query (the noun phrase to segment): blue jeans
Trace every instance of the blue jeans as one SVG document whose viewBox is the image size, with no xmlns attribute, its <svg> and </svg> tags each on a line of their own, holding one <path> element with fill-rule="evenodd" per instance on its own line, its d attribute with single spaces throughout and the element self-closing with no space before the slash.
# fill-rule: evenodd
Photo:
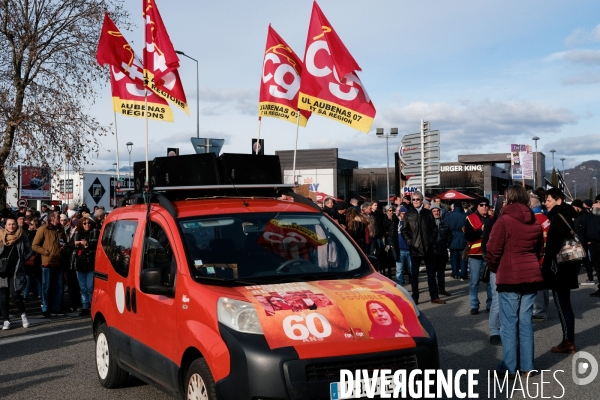
<svg viewBox="0 0 600 400">
<path fill-rule="evenodd" d="M 399 250 L 399 254 L 398 259 L 396 262 L 396 280 L 397 284 L 404 285 L 404 273 L 405 269 L 410 273 L 411 269 L 411 265 L 410 250 Z"/>
<path fill-rule="evenodd" d="M 452 277 L 459 277 L 466 278 L 467 274 L 467 266 L 465 262 L 462 257 L 463 250 L 458 250 L 450 249 L 450 261 L 452 269 Z"/>
<path fill-rule="evenodd" d="M 499 314 L 499 302 L 497 289 L 496 284 L 496 273 L 490 272 L 490 283 L 492 294 L 492 301 L 490 309 L 489 318 L 489 326 L 490 336 L 499 335 L 500 333 L 501 326 Z"/>
<path fill-rule="evenodd" d="M 40 281 L 33 275 L 26 275 L 26 285 L 24 289 L 23 296 L 26 300 L 27 296 L 28 298 L 29 292 L 33 290 L 31 290 L 32 286 L 35 287 L 35 293 L 38 298 L 41 298 L 42 294 L 42 285 Z"/>
<path fill-rule="evenodd" d="M 533 305 L 536 295 L 536 291 L 529 292 L 500 292 L 499 297 L 501 328 L 500 333 L 502 344 L 502 352 L 503 356 L 502 360 L 498 366 L 498 369 L 503 372 L 507 371 L 511 374 L 515 374 L 517 370 L 522 371 L 530 371 L 534 369 L 534 338 L 532 317 Z"/>
<path fill-rule="evenodd" d="M 58 312 L 60 311 L 63 292 L 63 271 L 62 267 L 55 266 L 50 268 L 42 268 L 42 312 Z"/>
<path fill-rule="evenodd" d="M 89 310 L 90 308 L 93 290 L 94 276 L 94 271 L 85 272 L 77 271 L 77 277 L 79 284 L 81 294 L 82 310 Z"/>
<path fill-rule="evenodd" d="M 436 279 L 436 271 L 434 255 L 432 253 L 431 255 L 424 257 L 415 256 L 411 257 L 411 268 L 410 277 L 409 277 L 412 289 L 412 297 L 418 305 L 419 294 L 418 281 L 419 268 L 422 260 L 425 262 L 430 299 L 433 300 L 439 299 L 439 294 Z"/>
<path fill-rule="evenodd" d="M 547 318 L 547 308 L 549 304 L 549 289 L 544 289 L 537 292 L 535 303 L 534 301 L 533 314 L 534 316 L 543 318 Z"/>
<path fill-rule="evenodd" d="M 479 309 L 480 301 L 479 303 L 478 294 L 479 286 L 481 269 L 483 265 L 483 259 L 469 257 L 468 263 L 470 274 L 470 309 Z M 486 308 L 491 308 L 492 298 L 491 286 L 489 282 L 486 285 L 487 293 Z"/>
</svg>

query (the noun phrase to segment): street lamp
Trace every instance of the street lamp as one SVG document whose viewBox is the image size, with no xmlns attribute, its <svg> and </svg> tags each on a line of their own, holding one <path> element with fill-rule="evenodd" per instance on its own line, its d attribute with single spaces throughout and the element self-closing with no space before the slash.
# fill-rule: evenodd
<svg viewBox="0 0 600 400">
<path fill-rule="evenodd" d="M 117 162 L 113 163 L 113 167 L 115 171 L 115 176 L 113 179 L 113 184 L 112 186 L 114 195 L 113 204 L 113 208 L 116 204 L 116 199 L 117 193 L 116 195 L 117 183 L 116 176 L 117 166 Z"/>
<path fill-rule="evenodd" d="M 537 169 L 537 162 L 538 158 L 537 153 L 538 152 L 537 147 L 537 142 L 540 138 L 536 136 L 535 135 L 532 139 L 535 143 L 535 161 L 534 172 L 534 176 L 533 185 L 535 190 L 536 188 Z"/>
<path fill-rule="evenodd" d="M 577 191 L 576 180 L 572 180 L 574 187 L 574 199 L 577 198 Z"/>
<path fill-rule="evenodd" d="M 555 169 L 554 158 L 554 154 L 556 151 L 555 149 L 551 149 L 550 152 L 552 153 L 552 157 L 553 169 Z"/>
<path fill-rule="evenodd" d="M 396 138 L 398 134 L 398 128 L 391 128 L 389 134 L 384 134 L 384 128 L 377 128 L 376 133 L 377 137 L 386 139 L 386 153 L 387 167 L 386 171 L 387 181 L 387 205 L 390 205 L 390 187 L 389 166 L 389 153 L 388 146 L 389 138 Z"/>
<path fill-rule="evenodd" d="M 132 187 L 131 184 L 131 154 L 133 143 L 131 142 L 127 142 L 126 145 L 129 155 L 129 170 L 128 189 Z"/>
<path fill-rule="evenodd" d="M 189 56 L 182 51 L 175 50 L 176 53 L 180 55 L 184 56 L 196 62 L 197 76 L 197 128 L 197 138 L 199 138 L 199 73 L 198 60 L 195 59 Z"/>
<path fill-rule="evenodd" d="M 598 196 L 597 187 L 597 177 L 596 178 L 595 176 L 591 178 L 595 181 L 595 194 L 596 198 Z"/>
</svg>

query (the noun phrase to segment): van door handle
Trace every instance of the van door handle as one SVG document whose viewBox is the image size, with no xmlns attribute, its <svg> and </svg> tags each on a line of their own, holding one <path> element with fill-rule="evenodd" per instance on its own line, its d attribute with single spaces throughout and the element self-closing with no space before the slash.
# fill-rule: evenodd
<svg viewBox="0 0 600 400">
<path fill-rule="evenodd" d="M 137 293 L 135 288 L 132 288 L 131 291 L 131 308 L 134 313 L 137 313 L 136 294 Z"/>
<path fill-rule="evenodd" d="M 125 299 L 125 303 L 127 311 L 131 311 L 131 298 L 130 287 L 128 287 L 126 288 Z"/>
</svg>

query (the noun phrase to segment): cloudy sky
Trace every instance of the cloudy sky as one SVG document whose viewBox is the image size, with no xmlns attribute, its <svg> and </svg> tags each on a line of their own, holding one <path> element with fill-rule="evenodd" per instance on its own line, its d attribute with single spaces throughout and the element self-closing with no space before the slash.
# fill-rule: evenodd
<svg viewBox="0 0 600 400">
<path fill-rule="evenodd" d="M 298 149 L 338 147 L 340 157 L 357 160 L 361 167 L 385 166 L 385 141 L 375 137 L 375 127 L 399 127 L 400 136 L 418 132 L 420 119 L 431 121 L 431 129 L 441 130 L 441 161 L 456 161 L 458 154 L 507 152 L 511 143 L 533 143 L 532 136 L 539 136 L 538 148 L 548 155 L 547 165 L 551 166 L 549 149 L 556 149 L 556 161 L 565 156 L 565 167 L 570 168 L 585 160 L 600 158 L 600 9 L 599 0 L 572 0 L 567 2 L 529 1 L 439 0 L 320 0 L 318 4 L 363 70 L 359 75 L 378 112 L 370 134 L 365 134 L 329 119 L 314 115 L 300 132 Z M 302 59 L 313 0 L 219 0 L 156 0 L 174 47 L 199 60 L 200 137 L 225 138 L 224 152 L 249 152 L 251 140 L 258 132 L 258 95 L 267 30 L 269 22 Z M 174 106 L 175 123 L 150 122 L 150 156 L 165 155 L 167 147 L 179 147 L 182 154 L 193 153 L 189 138 L 196 135 L 196 64 L 182 56 L 180 72 L 191 110 L 190 118 Z M 268 154 L 294 148 L 296 125 L 276 119 L 263 118 L 261 134 Z M 144 119 L 117 117 L 122 165 L 127 163 L 126 141 L 134 142 L 132 158 L 140 161 L 144 156 Z M 126 0 L 126 4 L 137 26 L 124 34 L 140 55 L 142 39 L 141 1 Z M 113 122 L 109 87 L 105 86 L 92 112 L 105 126 Z M 115 159 L 115 139 L 104 139 L 94 168 L 109 169 Z M 400 138 L 390 141 L 390 154 L 395 152 Z"/>
</svg>

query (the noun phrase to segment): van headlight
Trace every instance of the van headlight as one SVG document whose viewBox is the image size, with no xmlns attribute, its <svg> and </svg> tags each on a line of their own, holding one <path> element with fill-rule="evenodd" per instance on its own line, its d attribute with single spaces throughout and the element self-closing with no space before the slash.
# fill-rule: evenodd
<svg viewBox="0 0 600 400">
<path fill-rule="evenodd" d="M 414 301 L 414 300 L 407 290 L 403 287 L 397 283 L 396 288 L 399 290 L 406 296 L 406 298 L 410 300 L 415 310 L 417 318 L 418 317 L 419 317 L 421 313 L 420 312 L 417 305 Z"/>
<path fill-rule="evenodd" d="M 262 327 L 257 314 L 256 310 L 252 304 L 248 302 L 236 300 L 224 297 L 218 299 L 217 307 L 218 321 L 232 329 L 240 332 L 256 334 L 263 334 Z"/>
</svg>

